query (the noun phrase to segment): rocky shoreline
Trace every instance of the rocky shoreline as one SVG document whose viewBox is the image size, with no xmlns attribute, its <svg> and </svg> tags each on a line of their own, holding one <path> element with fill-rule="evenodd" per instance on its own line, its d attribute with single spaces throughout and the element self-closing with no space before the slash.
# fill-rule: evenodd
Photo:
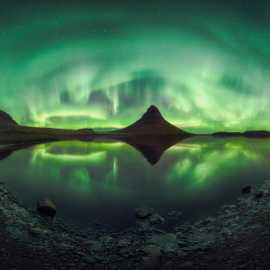
<svg viewBox="0 0 270 270">
<path fill-rule="evenodd" d="M 179 225 L 169 232 L 158 225 L 165 219 L 150 209 L 136 209 L 138 220 L 137 225 L 124 231 L 118 232 L 110 232 L 103 229 L 91 228 L 83 232 L 70 227 L 57 217 L 54 221 L 50 219 L 41 217 L 37 212 L 27 209 L 17 201 L 1 182 L 0 187 L 0 269 L 71 269 L 192 269 L 270 269 L 270 261 L 267 256 L 270 250 L 270 181 L 266 181 L 260 188 L 242 195 L 234 205 L 224 205 L 214 217 L 209 217 L 194 223 L 182 223 L 179 218 Z M 177 213 L 170 213 L 177 218 Z"/>
</svg>

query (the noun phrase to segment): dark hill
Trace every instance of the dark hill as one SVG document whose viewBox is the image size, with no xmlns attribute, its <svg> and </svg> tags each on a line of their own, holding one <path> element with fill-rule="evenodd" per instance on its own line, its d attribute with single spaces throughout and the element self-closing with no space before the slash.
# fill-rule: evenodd
<svg viewBox="0 0 270 270">
<path fill-rule="evenodd" d="M 17 125 L 16 121 L 8 114 L 3 111 L 0 111 L 0 128 L 6 127 L 15 126 Z"/>
<path fill-rule="evenodd" d="M 256 138 L 269 138 L 270 136 L 270 132 L 268 131 L 260 130 L 256 131 L 257 130 L 253 131 L 237 132 L 217 132 L 212 134 L 212 136 L 217 137 L 223 138 L 230 137 L 239 137 Z"/>
<path fill-rule="evenodd" d="M 120 130 L 120 132 L 129 135 L 155 135 L 153 136 L 159 135 L 157 136 L 164 135 L 175 135 L 185 137 L 192 135 L 178 128 L 170 123 L 166 120 L 164 118 L 157 107 L 152 105 L 147 110 L 140 119 L 135 122 L 129 126 L 125 128 Z"/>
</svg>

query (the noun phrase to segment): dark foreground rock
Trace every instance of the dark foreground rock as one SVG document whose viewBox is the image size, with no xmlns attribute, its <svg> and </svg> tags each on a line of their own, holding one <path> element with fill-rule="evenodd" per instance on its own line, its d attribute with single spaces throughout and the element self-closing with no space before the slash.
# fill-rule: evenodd
<svg viewBox="0 0 270 270">
<path fill-rule="evenodd" d="M 139 208 L 135 209 L 135 214 L 138 219 L 144 219 L 149 218 L 152 214 L 153 216 L 154 210 L 155 209 L 144 207 Z"/>
<path fill-rule="evenodd" d="M 37 202 L 37 210 L 41 216 L 45 216 L 53 218 L 55 216 L 56 212 L 56 206 L 52 200 L 48 199 L 44 199 Z"/>
<path fill-rule="evenodd" d="M 235 205 L 225 205 L 215 217 L 210 217 L 192 224 L 179 221 L 179 225 L 171 231 L 164 231 L 149 222 L 146 230 L 142 230 L 140 226 L 135 226 L 125 231 L 119 232 L 108 232 L 91 228 L 86 233 L 69 227 L 58 219 L 51 223 L 39 216 L 36 211 L 30 211 L 23 207 L 7 190 L 4 185 L 0 183 L 0 269 L 16 269 L 20 270 L 29 269 L 121 269 L 160 269 L 164 270 L 181 269 L 270 269 L 269 253 L 270 249 L 270 182 L 268 181 L 259 189 L 246 196 L 242 196 Z"/>
<path fill-rule="evenodd" d="M 242 194 L 247 194 L 251 192 L 251 186 L 246 186 L 242 188 Z"/>
</svg>

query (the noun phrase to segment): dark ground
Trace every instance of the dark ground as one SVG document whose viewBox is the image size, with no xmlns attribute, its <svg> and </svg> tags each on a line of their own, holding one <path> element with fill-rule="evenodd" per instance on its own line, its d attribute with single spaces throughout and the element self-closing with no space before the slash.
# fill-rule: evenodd
<svg viewBox="0 0 270 270">
<path fill-rule="evenodd" d="M 6 189 L 4 184 L 0 184 L 0 269 L 51 269 L 146 269 L 243 269 L 270 269 L 270 181 L 267 181 L 259 190 L 253 191 L 249 194 L 241 196 L 235 205 L 225 205 L 215 217 L 210 217 L 192 224 L 181 224 L 170 232 L 163 231 L 156 225 L 150 224 L 149 219 L 143 220 L 135 227 L 123 232 L 109 232 L 102 229 L 93 228 L 86 232 L 81 232 L 68 226 L 58 219 L 54 221 L 42 218 L 35 212 L 24 208 Z"/>
</svg>

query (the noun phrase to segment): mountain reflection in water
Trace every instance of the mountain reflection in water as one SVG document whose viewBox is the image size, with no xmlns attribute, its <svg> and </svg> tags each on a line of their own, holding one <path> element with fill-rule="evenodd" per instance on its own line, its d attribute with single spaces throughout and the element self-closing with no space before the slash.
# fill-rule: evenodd
<svg viewBox="0 0 270 270">
<path fill-rule="evenodd" d="M 163 139 L 158 138 L 147 141 L 107 142 L 57 142 L 32 146 L 28 145 L 9 146 L 0 148 L 0 158 L 1 179 L 18 198 L 29 207 L 34 207 L 37 200 L 44 197 L 52 198 L 57 205 L 58 209 L 57 215 L 84 226 L 96 220 L 118 227 L 125 227 L 134 224 L 134 208 L 144 205 L 153 207 L 164 216 L 171 210 L 179 210 L 183 212 L 183 220 L 198 218 L 214 213 L 222 204 L 234 202 L 240 194 L 241 188 L 246 185 L 257 186 L 269 177 L 270 171 L 268 164 L 268 159 L 270 151 L 270 139 L 248 139 L 242 138 L 228 139 L 215 138 L 205 136 L 178 141 L 172 138 Z"/>
</svg>

